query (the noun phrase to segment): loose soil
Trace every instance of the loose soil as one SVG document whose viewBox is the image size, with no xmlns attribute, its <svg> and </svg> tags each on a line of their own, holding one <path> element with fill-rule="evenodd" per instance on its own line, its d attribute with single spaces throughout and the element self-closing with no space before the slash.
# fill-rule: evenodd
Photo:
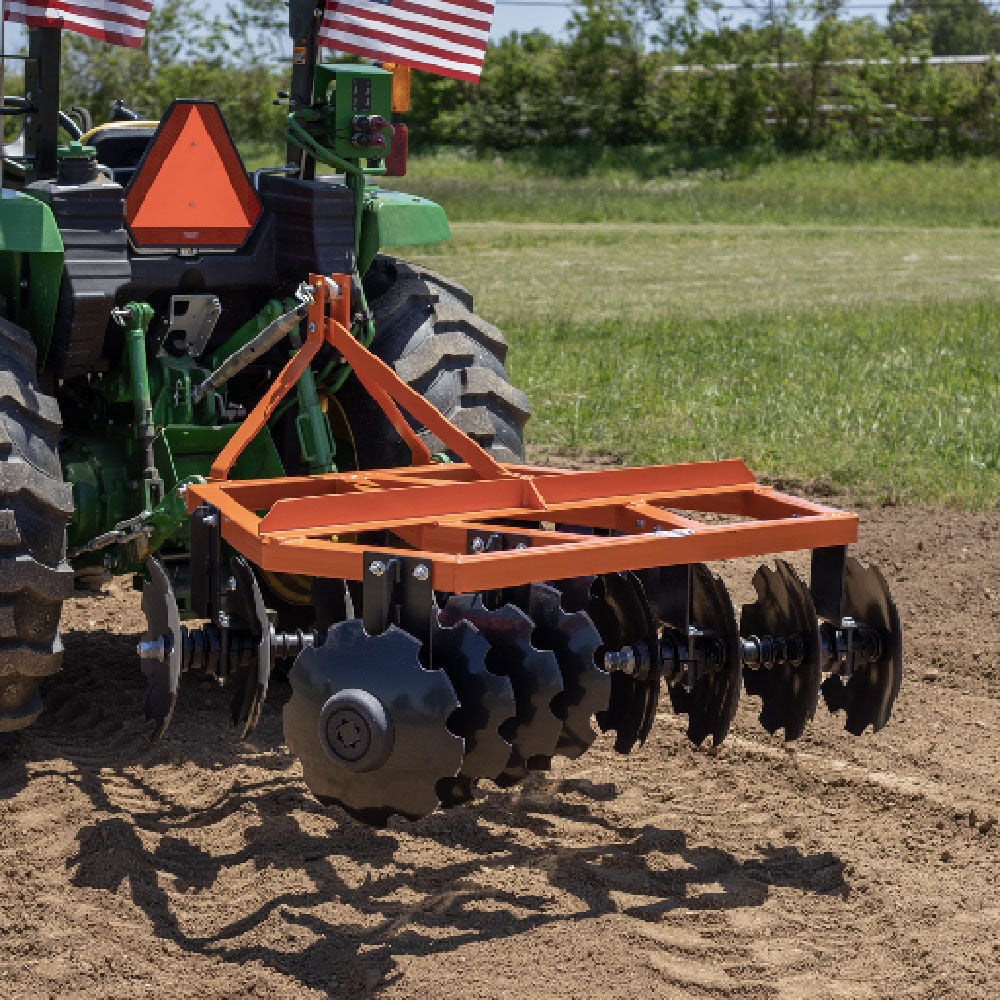
<svg viewBox="0 0 1000 1000">
<path fill-rule="evenodd" d="M 865 511 L 858 555 L 881 564 L 898 600 L 906 632 L 907 675 L 889 727 L 852 739 L 822 706 L 804 738 L 789 748 L 759 728 L 755 700 L 745 697 L 730 738 L 715 753 L 692 748 L 665 704 L 648 744 L 621 758 L 603 736 L 582 760 L 562 762 L 513 791 L 490 790 L 473 806 L 375 832 L 317 803 L 300 783 L 300 769 L 282 745 L 280 714 L 288 686 L 274 685 L 259 731 L 241 743 L 229 725 L 227 693 L 188 679 L 167 737 L 151 746 L 141 715 L 143 685 L 133 648 L 143 626 L 138 597 L 119 579 L 98 596 L 69 602 L 64 616 L 66 667 L 47 687 L 47 712 L 0 767 L 0 993 L 6 997 L 330 997 L 591 998 L 679 997 L 802 998 L 983 998 L 1000 995 L 1000 516 L 890 508 Z M 752 562 L 723 566 L 737 606 L 751 596 Z"/>
</svg>

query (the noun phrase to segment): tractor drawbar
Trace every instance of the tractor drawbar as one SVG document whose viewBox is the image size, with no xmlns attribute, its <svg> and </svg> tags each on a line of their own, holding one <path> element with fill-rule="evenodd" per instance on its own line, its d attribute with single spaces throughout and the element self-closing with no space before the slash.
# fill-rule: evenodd
<svg viewBox="0 0 1000 1000">
<path fill-rule="evenodd" d="M 904 666 L 899 616 L 882 574 L 847 555 L 857 531 L 857 517 L 759 485 L 740 460 L 584 473 L 498 462 L 351 337 L 347 320 L 350 280 L 312 276 L 306 342 L 216 461 L 211 479 L 185 490 L 191 521 L 191 603 L 201 627 L 182 626 L 166 572 L 153 560 L 142 600 L 150 627 L 139 648 L 148 684 L 145 712 L 159 734 L 167 727 L 182 673 L 200 670 L 233 687 L 232 716 L 244 735 L 256 726 L 274 665 L 288 661 L 292 695 L 284 710 L 285 741 L 302 762 L 304 781 L 321 801 L 339 805 L 362 822 L 382 826 L 394 814 L 413 819 L 472 800 L 480 780 L 511 787 L 559 756 L 579 758 L 601 732 L 613 734 L 616 751 L 627 754 L 651 732 L 662 687 L 695 744 L 726 739 L 743 690 L 761 700 L 761 726 L 791 741 L 801 736 L 821 696 L 855 736 L 887 724 Z M 233 463 L 324 342 L 339 352 L 412 450 L 409 467 L 265 480 L 228 481 Z M 311 577 L 315 623 L 311 631 L 279 632 L 270 622 L 254 569 Z M 808 584 L 783 560 L 761 566 L 752 580 L 757 598 L 737 616 L 725 585 L 706 562 L 794 549 L 812 551 Z M 412 425 L 424 426 L 446 445 L 456 461 L 434 463 Z"/>
</svg>

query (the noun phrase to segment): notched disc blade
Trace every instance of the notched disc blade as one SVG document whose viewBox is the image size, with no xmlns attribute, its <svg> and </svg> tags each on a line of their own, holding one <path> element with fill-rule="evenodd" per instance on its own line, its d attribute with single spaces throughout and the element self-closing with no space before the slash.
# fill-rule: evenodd
<svg viewBox="0 0 1000 1000">
<path fill-rule="evenodd" d="M 527 613 L 534 623 L 533 645 L 554 651 L 561 672 L 564 690 L 553 702 L 553 711 L 564 723 L 554 754 L 575 759 L 584 753 L 597 737 L 591 725 L 592 717 L 608 708 L 611 691 L 611 677 L 597 662 L 596 657 L 602 642 L 600 635 L 586 611 L 566 612 L 562 605 L 562 595 L 555 587 L 544 584 L 532 584 L 528 591 Z"/>
<path fill-rule="evenodd" d="M 602 731 L 615 733 L 615 750 L 623 754 L 631 752 L 635 745 L 645 741 L 654 720 L 659 697 L 660 673 L 657 632 L 642 585 L 635 574 L 627 572 L 602 575 L 594 581 L 587 612 L 603 641 L 597 655 L 600 659 L 604 653 L 643 643 L 649 653 L 649 669 L 644 677 L 631 676 L 615 671 L 611 672 L 608 708 L 597 713 L 596 720 Z"/>
<path fill-rule="evenodd" d="M 441 625 L 452 626 L 462 619 L 471 622 L 491 646 L 485 662 L 490 671 L 508 677 L 512 686 L 516 708 L 515 716 L 500 731 L 513 747 L 504 768 L 490 777 L 503 787 L 526 778 L 530 768 L 544 767 L 554 752 L 562 730 L 562 723 L 552 710 L 552 702 L 563 690 L 562 679 L 555 656 L 551 651 L 538 649 L 531 644 L 532 622 L 520 609 L 510 604 L 494 610 L 486 608 L 477 595 L 459 595 L 452 598 L 440 613 Z"/>
<path fill-rule="evenodd" d="M 676 713 L 689 715 L 688 737 L 697 746 L 711 735 L 715 746 L 720 745 L 728 733 L 738 707 L 741 686 L 740 636 L 732 603 L 723 581 L 704 564 L 694 564 L 692 568 L 691 601 L 691 618 L 694 625 L 704 632 L 715 633 L 722 645 L 722 661 L 717 672 L 700 678 L 691 691 L 678 684 L 670 686 L 670 697 Z"/>
<path fill-rule="evenodd" d="M 464 741 L 447 730 L 447 721 L 458 706 L 458 698 L 444 671 L 424 669 L 419 662 L 420 642 L 394 625 L 378 636 L 368 636 L 359 619 L 350 619 L 331 628 L 323 646 L 302 650 L 288 676 L 294 693 L 284 709 L 284 735 L 289 748 L 301 759 L 305 783 L 322 802 L 340 804 L 358 820 L 381 827 L 395 813 L 414 820 L 428 814 L 439 804 L 436 786 L 441 779 L 457 776 L 462 763 Z M 321 711 L 335 695 L 339 698 L 351 693 L 356 702 L 375 704 L 387 722 L 388 739 L 382 739 L 382 751 L 371 766 L 364 760 L 354 765 L 337 759 L 323 743 L 320 733 Z"/>
<path fill-rule="evenodd" d="M 147 621 L 147 628 L 142 640 L 152 642 L 163 638 L 166 644 L 166 654 L 162 661 L 141 659 L 141 668 L 147 682 L 144 700 L 144 717 L 154 723 L 153 739 L 161 737 L 169 725 L 178 695 L 183 647 L 183 635 L 177 603 L 166 570 L 156 558 L 150 558 L 146 564 L 151 578 L 144 582 L 141 605 Z"/>
<path fill-rule="evenodd" d="M 898 611 L 882 572 L 874 565 L 865 566 L 852 556 L 846 563 L 843 606 L 845 615 L 878 631 L 881 638 L 881 654 L 876 662 L 857 670 L 846 683 L 838 676 L 832 675 L 823 682 L 822 691 L 830 711 L 844 710 L 846 714 L 845 728 L 853 735 L 861 735 L 869 725 L 876 733 L 888 723 L 892 707 L 900 689 L 904 668 L 902 633 Z"/>
<path fill-rule="evenodd" d="M 444 626 L 438 619 L 432 622 L 432 647 L 433 665 L 445 671 L 457 693 L 460 706 L 449 722 L 451 730 L 465 740 L 465 756 L 460 774 L 463 778 L 493 778 L 505 768 L 512 751 L 511 743 L 500 734 L 500 728 L 517 715 L 514 691 L 509 677 L 490 672 L 486 664 L 491 645 L 471 622 L 460 617 L 453 626 Z M 445 620 L 453 620 L 452 613 L 442 613 Z"/>
<path fill-rule="evenodd" d="M 786 742 L 801 737 L 807 722 L 813 718 L 822 680 L 822 662 L 819 623 L 809 589 L 789 563 L 777 559 L 773 570 L 765 564 L 759 567 L 752 580 L 758 598 L 755 603 L 742 606 L 740 632 L 742 636 L 796 636 L 801 644 L 802 660 L 796 667 L 786 663 L 767 669 L 744 667 L 743 678 L 747 693 L 761 698 L 762 704 L 759 720 L 764 729 L 773 734 L 784 727 Z"/>
<path fill-rule="evenodd" d="M 235 620 L 251 631 L 256 654 L 252 662 L 236 671 L 232 676 L 233 696 L 231 707 L 233 721 L 240 731 L 241 738 L 246 738 L 259 724 L 273 663 L 273 652 L 270 639 L 270 626 L 264 601 L 254 573 L 249 563 L 241 555 L 233 558 L 232 567 L 237 589 L 230 595 L 229 610 L 231 622 Z"/>
<path fill-rule="evenodd" d="M 552 581 L 548 584 L 560 592 L 562 608 L 567 612 L 587 611 L 592 597 L 591 591 L 596 578 L 592 576 L 585 576 Z"/>
</svg>

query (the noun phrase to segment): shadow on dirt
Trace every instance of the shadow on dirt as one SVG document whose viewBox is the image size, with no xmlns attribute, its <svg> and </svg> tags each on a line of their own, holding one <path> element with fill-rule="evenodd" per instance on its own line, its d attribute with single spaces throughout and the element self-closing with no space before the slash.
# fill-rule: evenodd
<svg viewBox="0 0 1000 1000">
<path fill-rule="evenodd" d="M 772 885 L 837 896 L 847 892 L 842 863 L 830 853 L 804 854 L 794 847 L 763 847 L 758 858 L 745 860 L 719 849 L 688 846 L 684 831 L 646 826 L 637 831 L 583 815 L 615 836 L 596 847 L 570 847 L 550 828 L 546 811 L 529 812 L 489 795 L 473 818 L 437 817 L 410 833 L 418 839 L 437 842 L 445 858 L 461 843 L 478 853 L 474 859 L 412 863 L 409 849 L 392 833 L 358 828 L 345 818 L 327 836 L 308 833 L 282 808 L 328 815 L 303 794 L 256 786 L 224 797 L 205 812 L 173 818 L 121 815 L 89 825 L 78 832 L 78 852 L 69 860 L 75 885 L 116 892 L 124 882 L 158 935 L 186 951 L 237 964 L 258 961 L 309 987 L 331 989 L 331 973 L 339 995 L 365 994 L 394 981 L 400 955 L 450 954 L 467 943 L 511 937 L 551 923 L 619 912 L 655 922 L 674 909 L 722 909 L 763 905 Z M 312 882 L 310 891 L 278 891 L 264 900 L 251 891 L 240 907 L 256 897 L 258 903 L 207 936 L 186 933 L 177 903 L 180 894 L 213 890 L 227 869 L 249 865 L 262 872 L 282 868 L 298 877 L 275 882 Z M 210 853 L 186 836 L 191 829 L 222 824 L 246 808 L 248 794 L 262 821 L 245 831 L 247 845 L 230 853 Z M 511 871 L 532 872 L 577 903 L 572 914 L 554 911 L 551 893 L 501 889 L 488 874 Z M 305 947 L 286 947 L 275 933 L 260 941 L 260 930 L 276 922 L 312 932 Z M 526 829 L 551 836 L 551 841 L 527 846 L 518 840 Z M 154 849 L 147 849 L 139 832 L 161 834 Z M 613 898 L 618 892 L 643 901 L 625 905 Z M 328 917 L 331 906 L 346 913 L 343 922 Z M 362 885 L 344 875 L 366 871 Z M 655 852 L 660 860 L 654 868 L 647 857 Z"/>
<path fill-rule="evenodd" d="M 115 893 L 125 886 L 157 936 L 185 951 L 238 966 L 258 962 L 308 987 L 341 996 L 369 996 L 399 979 L 398 957 L 449 954 L 467 943 L 509 938 L 548 924 L 621 913 L 654 922 L 674 911 L 760 907 L 776 885 L 822 895 L 846 894 L 843 862 L 831 853 L 804 853 L 794 846 L 757 846 L 754 857 L 742 858 L 716 848 L 690 846 L 685 830 L 628 822 L 598 800 L 613 800 L 615 790 L 580 780 L 532 779 L 513 793 L 492 791 L 468 807 L 377 832 L 319 805 L 288 772 L 295 764 L 281 746 L 280 704 L 288 694 L 279 685 L 269 698 L 262 725 L 251 741 L 240 743 L 230 734 L 226 692 L 188 683 L 168 736 L 151 748 L 139 715 L 143 692 L 130 638 L 107 633 L 67 635 L 67 669 L 49 686 L 49 708 L 24 749 L 36 774 L 57 773 L 88 796 L 96 818 L 77 832 L 75 853 L 66 860 L 73 885 Z M 193 762 L 210 773 L 194 806 L 182 770 Z M 11 783 L 0 770 L 0 798 Z"/>
</svg>

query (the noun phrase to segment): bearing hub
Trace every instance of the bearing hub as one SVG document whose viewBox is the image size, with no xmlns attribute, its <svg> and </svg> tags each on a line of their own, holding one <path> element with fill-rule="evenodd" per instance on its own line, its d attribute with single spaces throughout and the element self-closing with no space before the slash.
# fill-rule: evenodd
<svg viewBox="0 0 1000 1000">
<path fill-rule="evenodd" d="M 367 691 L 360 689 L 345 689 L 331 696 L 321 708 L 319 718 L 319 735 L 324 748 L 335 762 L 359 772 L 371 771 L 385 763 L 393 749 L 393 728 L 391 719 L 382 703 Z"/>
</svg>

